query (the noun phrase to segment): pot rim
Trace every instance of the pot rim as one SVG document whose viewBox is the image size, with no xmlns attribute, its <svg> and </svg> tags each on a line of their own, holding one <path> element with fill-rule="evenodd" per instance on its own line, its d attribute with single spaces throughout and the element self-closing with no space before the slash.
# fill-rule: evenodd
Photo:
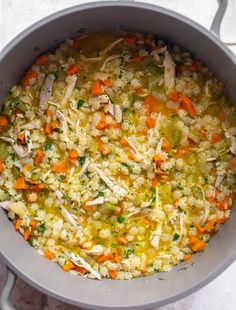
<svg viewBox="0 0 236 310">
<path fill-rule="evenodd" d="M 128 0 L 123 0 L 121 1 L 99 1 L 80 4 L 61 10 L 41 19 L 21 32 L 6 45 L 0 52 L 0 66 L 3 59 L 15 46 L 32 32 L 53 20 L 63 17 L 63 16 L 74 12 L 105 7 L 127 7 L 144 9 L 156 12 L 160 12 L 164 15 L 177 19 L 200 32 L 217 45 L 236 66 L 236 57 L 228 47 L 224 44 L 221 41 L 217 36 L 196 22 L 186 17 L 181 14 L 153 4 Z M 46 287 L 39 283 L 29 276 L 26 276 L 8 256 L 1 252 L 1 256 L 6 264 L 27 283 L 37 289 L 46 294 L 47 294 L 67 303 L 86 308 L 101 309 L 149 309 L 153 307 L 165 305 L 176 301 L 198 290 L 220 275 L 223 271 L 235 261 L 236 257 L 236 251 L 232 255 L 228 257 L 216 268 L 212 272 L 190 287 L 188 289 L 157 301 L 129 306 L 101 305 L 86 303 L 68 298 L 66 295 L 61 295 L 54 290 Z"/>
</svg>

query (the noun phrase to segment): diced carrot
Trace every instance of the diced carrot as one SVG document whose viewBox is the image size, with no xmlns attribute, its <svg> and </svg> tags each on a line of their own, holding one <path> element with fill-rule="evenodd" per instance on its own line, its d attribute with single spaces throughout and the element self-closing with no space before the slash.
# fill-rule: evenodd
<svg viewBox="0 0 236 310">
<path fill-rule="evenodd" d="M 155 161 L 156 165 L 160 166 L 162 162 L 161 158 L 157 153 L 155 156 L 154 154 L 153 160 Z"/>
<path fill-rule="evenodd" d="M 142 57 L 140 55 L 136 54 L 132 56 L 132 62 L 135 63 L 139 63 L 142 59 Z"/>
<path fill-rule="evenodd" d="M 196 110 L 190 98 L 184 95 L 181 95 L 179 99 L 179 102 L 183 109 L 185 109 L 192 118 L 194 118 L 196 115 Z"/>
<path fill-rule="evenodd" d="M 58 121 L 54 120 L 55 121 L 52 121 L 50 125 L 52 129 L 53 130 L 57 128 L 59 128 L 59 124 Z"/>
<path fill-rule="evenodd" d="M 55 254 L 48 250 L 47 249 L 44 253 L 44 257 L 50 260 L 51 260 L 55 258 Z"/>
<path fill-rule="evenodd" d="M 190 244 L 193 251 L 196 252 L 201 251 L 205 246 L 205 242 L 199 239 L 195 236 L 190 236 L 189 239 L 189 244 Z"/>
<path fill-rule="evenodd" d="M 68 261 L 65 265 L 62 266 L 62 269 L 66 272 L 70 272 L 68 271 L 72 270 L 76 268 L 76 266 L 72 261 Z"/>
<path fill-rule="evenodd" d="M 106 124 L 106 128 L 113 129 L 121 129 L 121 124 L 120 124 L 116 122 L 112 123 Z"/>
<path fill-rule="evenodd" d="M 30 239 L 31 233 L 29 228 L 27 227 L 24 231 L 23 237 L 25 241 L 28 241 Z"/>
<path fill-rule="evenodd" d="M 61 162 L 57 164 L 53 165 L 52 170 L 53 172 L 58 173 L 64 173 L 68 170 L 67 169 L 65 162 L 61 161 L 63 162 Z"/>
<path fill-rule="evenodd" d="M 36 79 L 38 75 L 38 73 L 32 70 L 29 70 L 25 75 L 22 80 L 22 84 L 25 89 L 29 84 L 30 86 L 30 83 L 32 79 Z"/>
<path fill-rule="evenodd" d="M 157 178 L 153 178 L 151 181 L 151 184 L 154 189 L 156 187 L 158 183 L 158 179 Z"/>
<path fill-rule="evenodd" d="M 67 67 L 66 75 L 69 76 L 73 75 L 79 72 L 79 67 L 75 64 L 70 64 L 68 68 Z"/>
<path fill-rule="evenodd" d="M 26 171 L 29 171 L 30 167 L 31 169 L 31 164 L 27 163 L 23 165 L 23 169 Z"/>
<path fill-rule="evenodd" d="M 0 159 L 0 174 L 4 169 L 4 165 L 2 161 Z"/>
<path fill-rule="evenodd" d="M 103 94 L 104 92 L 104 91 L 101 86 L 101 83 L 98 81 L 96 81 L 92 83 L 91 88 L 91 90 L 90 88 L 92 94 L 95 96 L 99 96 Z"/>
<path fill-rule="evenodd" d="M 116 216 L 121 214 L 122 207 L 121 209 L 121 207 L 117 205 L 114 210 L 114 215 L 116 215 Z"/>
<path fill-rule="evenodd" d="M 200 128 L 199 131 L 200 134 L 203 139 L 207 139 L 207 132 L 204 128 Z"/>
<path fill-rule="evenodd" d="M 120 140 L 120 144 L 124 147 L 128 147 L 129 145 L 128 141 L 124 138 L 121 138 Z"/>
<path fill-rule="evenodd" d="M 190 153 L 190 148 L 186 147 L 184 148 L 183 148 L 179 150 L 175 153 L 174 152 L 173 156 L 175 159 L 181 158 L 185 156 Z"/>
<path fill-rule="evenodd" d="M 38 65 L 42 65 L 49 61 L 48 55 L 45 54 L 40 56 L 36 59 L 35 63 Z"/>
<path fill-rule="evenodd" d="M 197 228 L 198 233 L 203 234 L 201 233 L 211 232 L 213 230 L 214 226 L 217 221 L 217 218 L 216 217 L 212 219 L 207 222 L 205 226 L 202 226 L 197 223 L 195 226 L 196 230 Z"/>
<path fill-rule="evenodd" d="M 128 240 L 124 237 L 120 237 L 117 239 L 118 243 L 125 245 L 128 244 Z"/>
<path fill-rule="evenodd" d="M 52 133 L 52 129 L 49 123 L 46 123 L 44 129 L 45 133 L 47 134 L 51 134 Z"/>
<path fill-rule="evenodd" d="M 110 147 L 108 145 L 104 145 L 102 150 L 102 154 L 105 156 L 109 154 L 111 151 Z"/>
<path fill-rule="evenodd" d="M 26 187 L 25 179 L 22 177 L 20 178 L 18 178 L 15 182 L 13 186 L 13 189 L 18 190 L 23 189 L 27 188 Z"/>
<path fill-rule="evenodd" d="M 0 127 L 4 127 L 5 126 L 8 124 L 8 120 L 6 116 L 2 115 L 0 115 Z"/>
<path fill-rule="evenodd" d="M 23 222 L 23 220 L 19 219 L 17 219 L 14 225 L 14 227 L 17 231 L 18 230 L 20 229 Z"/>
<path fill-rule="evenodd" d="M 132 45 L 134 45 L 138 40 L 137 36 L 133 35 L 128 35 L 127 38 L 126 36 L 124 41 L 129 44 Z"/>
<path fill-rule="evenodd" d="M 31 221 L 30 219 L 30 225 L 33 232 L 36 228 L 38 223 L 37 221 L 32 219 Z"/>
<path fill-rule="evenodd" d="M 25 136 L 25 132 L 22 132 L 18 134 L 17 138 L 18 142 L 22 145 L 25 145 L 26 143 Z"/>
<path fill-rule="evenodd" d="M 226 217 L 221 218 L 217 219 L 217 223 L 220 224 L 224 224 L 226 222 L 228 218 Z"/>
<path fill-rule="evenodd" d="M 223 121 L 225 120 L 225 111 L 221 111 L 219 115 L 220 120 Z"/>
<path fill-rule="evenodd" d="M 127 152 L 127 156 L 129 160 L 133 160 L 134 158 L 134 154 L 131 152 Z"/>
<path fill-rule="evenodd" d="M 37 150 L 35 153 L 34 159 L 34 163 L 35 165 L 39 165 L 41 163 L 44 156 L 44 152 L 41 150 Z"/>
<path fill-rule="evenodd" d="M 76 266 L 75 269 L 75 271 L 79 272 L 81 275 L 84 275 L 88 273 L 88 272 L 85 268 L 78 266 Z"/>
<path fill-rule="evenodd" d="M 149 128 L 154 128 L 155 126 L 155 120 L 152 118 L 154 117 L 148 116 L 146 120 L 146 123 Z"/>
<path fill-rule="evenodd" d="M 212 134 L 211 137 L 211 141 L 212 143 L 216 143 L 220 141 L 221 139 L 221 135 L 219 134 Z"/>
<path fill-rule="evenodd" d="M 68 158 L 70 162 L 75 163 L 76 160 L 79 156 L 79 154 L 77 150 L 73 149 L 69 151 Z"/>
<path fill-rule="evenodd" d="M 149 46 L 151 49 L 153 46 L 153 44 L 154 42 L 151 36 L 148 36 L 145 40 L 145 44 Z"/>
<path fill-rule="evenodd" d="M 145 128 L 141 131 L 141 134 L 145 136 L 146 135 L 148 135 L 148 130 L 149 129 Z"/>
<path fill-rule="evenodd" d="M 232 158 L 228 163 L 229 168 L 233 170 L 236 170 L 236 156 L 233 156 Z"/>
<path fill-rule="evenodd" d="M 100 111 L 96 112 L 94 115 L 94 119 L 96 120 L 95 122 L 95 126 L 98 130 L 102 130 L 105 129 L 106 125 L 106 117 L 104 113 Z"/>
<path fill-rule="evenodd" d="M 150 95 L 146 97 L 144 101 L 144 105 L 150 113 L 152 112 L 156 112 L 158 113 L 160 109 L 160 101 L 158 99 L 151 95 Z"/>
<path fill-rule="evenodd" d="M 167 94 L 167 98 L 173 101 L 178 102 L 179 100 L 179 94 L 175 91 L 171 91 L 171 92 Z"/>
<path fill-rule="evenodd" d="M 54 114 L 52 110 L 49 108 L 47 109 L 46 110 L 46 115 L 48 116 L 52 116 Z"/>
<path fill-rule="evenodd" d="M 117 271 L 113 269 L 109 269 L 111 270 L 108 270 L 109 276 L 113 279 L 115 279 L 117 276 Z"/>
<path fill-rule="evenodd" d="M 44 189 L 45 188 L 44 184 L 30 184 L 27 189 L 30 190 L 35 193 L 36 192 L 38 192 Z M 32 200 L 32 196 L 30 199 Z"/>
<path fill-rule="evenodd" d="M 101 81 L 103 85 L 109 88 L 112 88 L 113 84 L 110 80 L 106 79 Z"/>
<path fill-rule="evenodd" d="M 229 205 L 227 201 L 223 200 L 221 201 L 216 204 L 216 208 L 222 211 L 225 211 L 229 209 Z"/>
<path fill-rule="evenodd" d="M 104 263 L 105 261 L 109 260 L 116 263 L 119 263 L 121 259 L 116 250 L 117 249 L 111 249 L 108 253 L 100 255 L 99 255 L 97 259 L 100 264 Z"/>
<path fill-rule="evenodd" d="M 166 152 L 169 152 L 170 150 L 170 145 L 168 141 L 165 137 L 162 137 L 162 141 L 161 139 L 162 143 L 162 150 Z"/>
<path fill-rule="evenodd" d="M 168 171 L 164 171 L 160 168 L 158 168 L 160 167 L 156 168 L 155 173 L 160 176 L 163 176 L 168 174 Z"/>
<path fill-rule="evenodd" d="M 192 258 L 192 254 L 188 253 L 190 254 L 186 254 L 183 258 L 184 261 L 187 261 L 191 259 Z"/>
</svg>

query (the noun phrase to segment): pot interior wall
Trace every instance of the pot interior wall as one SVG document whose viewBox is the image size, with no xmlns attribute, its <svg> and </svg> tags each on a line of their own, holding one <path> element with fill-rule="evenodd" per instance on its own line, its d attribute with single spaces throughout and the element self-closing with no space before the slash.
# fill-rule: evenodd
<svg viewBox="0 0 236 310">
<path fill-rule="evenodd" d="M 90 308 L 119 307 L 139 306 L 147 304 L 141 308 L 150 307 L 150 303 L 157 305 L 173 301 L 177 296 L 181 297 L 207 282 L 227 266 L 233 259 L 236 252 L 236 232 L 235 228 L 236 212 L 234 212 L 222 231 L 211 240 L 203 254 L 197 255 L 188 264 L 188 269 L 179 271 L 183 266 L 179 265 L 169 272 L 148 277 L 135 279 L 128 281 L 114 281 L 110 280 L 94 281 L 78 277 L 62 272 L 57 265 L 42 258 L 14 231 L 13 227 L 2 210 L 0 210 L 0 225 L 1 229 L 0 242 L 0 248 L 9 265 L 31 284 L 44 291 L 69 302 L 86 306 L 91 304 Z M 21 35 L 5 49 L 0 57 L 0 103 L 11 87 L 22 77 L 22 75 L 35 58 L 35 57 L 64 40 L 77 35 L 82 31 L 92 32 L 96 31 L 114 29 L 121 27 L 155 34 L 159 36 L 184 47 L 195 54 L 199 58 L 205 61 L 226 84 L 230 92 L 231 97 L 236 104 L 235 77 L 235 63 L 230 53 L 219 44 L 212 34 L 204 34 L 199 26 L 192 27 L 190 22 L 184 18 L 159 8 L 144 4 L 106 2 L 90 4 L 67 10 L 63 13 L 57 13 L 52 18 L 48 18 L 31 27 L 27 36 Z M 165 281 L 158 280 L 163 277 Z"/>
</svg>

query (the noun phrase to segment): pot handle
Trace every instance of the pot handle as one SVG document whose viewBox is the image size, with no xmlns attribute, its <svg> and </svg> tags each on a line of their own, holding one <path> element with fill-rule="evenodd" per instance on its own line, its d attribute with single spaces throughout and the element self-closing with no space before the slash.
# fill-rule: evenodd
<svg viewBox="0 0 236 310">
<path fill-rule="evenodd" d="M 0 309 L 3 310 L 15 310 L 15 309 L 11 304 L 9 299 L 14 285 L 16 280 L 16 276 L 8 267 L 7 270 L 7 274 L 6 278 L 2 291 L 0 295 Z"/>
<path fill-rule="evenodd" d="M 222 23 L 222 21 L 225 15 L 226 10 L 229 5 L 229 1 L 235 1 L 233 0 L 217 0 L 219 5 L 216 13 L 212 23 L 211 26 L 210 30 L 218 37 L 220 38 L 220 30 Z M 224 44 L 234 46 L 232 45 L 236 45 L 236 42 L 223 42 Z"/>
</svg>

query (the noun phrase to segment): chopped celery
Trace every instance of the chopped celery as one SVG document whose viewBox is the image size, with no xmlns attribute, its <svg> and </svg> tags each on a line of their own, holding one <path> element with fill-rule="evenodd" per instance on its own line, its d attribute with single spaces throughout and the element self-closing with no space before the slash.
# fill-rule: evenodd
<svg viewBox="0 0 236 310">
<path fill-rule="evenodd" d="M 101 206 L 100 211 L 103 213 L 110 213 L 114 212 L 116 206 L 113 204 L 109 202 L 106 202 Z"/>
<path fill-rule="evenodd" d="M 21 101 L 19 101 L 18 103 L 17 101 L 16 107 L 21 110 L 21 111 L 26 112 L 28 108 L 27 108 L 26 104 Z"/>
<path fill-rule="evenodd" d="M 89 149 L 90 152 L 92 153 L 96 153 L 98 150 L 98 144 L 95 138 L 92 137 L 91 142 Z"/>
<path fill-rule="evenodd" d="M 14 177 L 19 177 L 20 175 L 20 169 L 18 167 L 14 166 L 11 168 L 11 171 Z"/>
<path fill-rule="evenodd" d="M 41 176 L 41 173 L 39 172 L 33 172 L 31 176 L 31 179 L 34 181 L 39 180 Z"/>
<path fill-rule="evenodd" d="M 228 148 L 225 140 L 222 140 L 217 143 L 215 143 L 215 147 L 217 152 L 220 158 L 221 157 L 222 157 L 228 153 Z"/>
<path fill-rule="evenodd" d="M 8 148 L 6 145 L 6 143 L 2 142 L 0 142 L 0 160 L 4 161 L 8 156 L 9 155 Z"/>
<path fill-rule="evenodd" d="M 198 132 L 192 130 L 192 132 L 190 129 L 189 135 L 188 135 L 190 139 L 194 141 L 195 143 L 199 143 L 200 141 L 200 136 Z"/>
<path fill-rule="evenodd" d="M 193 186 L 192 189 L 193 197 L 196 199 L 202 200 L 204 199 L 204 195 L 201 187 L 197 186 Z"/>
</svg>

